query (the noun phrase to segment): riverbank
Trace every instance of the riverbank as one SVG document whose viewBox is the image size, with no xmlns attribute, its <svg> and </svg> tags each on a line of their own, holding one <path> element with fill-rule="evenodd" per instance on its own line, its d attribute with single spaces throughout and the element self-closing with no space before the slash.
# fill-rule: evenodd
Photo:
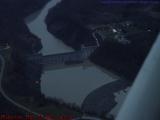
<svg viewBox="0 0 160 120">
<path fill-rule="evenodd" d="M 50 33 L 63 41 L 65 44 L 70 46 L 75 49 L 80 49 L 81 44 L 85 44 L 88 40 L 93 41 L 92 33 L 92 29 L 88 28 L 88 26 L 99 26 L 103 30 L 101 26 L 108 25 L 112 26 L 116 30 L 121 30 L 121 35 L 125 37 L 131 44 L 125 45 L 118 41 L 120 40 L 110 40 L 116 38 L 116 33 L 110 35 L 108 39 L 103 40 L 100 48 L 96 50 L 95 54 L 90 58 L 94 63 L 112 71 L 113 72 L 131 82 L 132 82 L 137 74 L 153 43 L 158 33 L 160 28 L 159 19 L 159 14 L 152 15 L 151 13 L 156 11 L 158 14 L 159 10 L 159 4 L 145 4 L 147 5 L 141 4 L 102 4 L 96 0 L 93 1 L 89 0 L 80 1 L 72 0 L 68 0 L 67 2 L 62 0 L 62 1 L 50 10 L 48 15 L 46 19 L 47 28 Z M 127 26 L 127 22 L 131 23 L 131 25 Z M 104 31 L 110 31 L 108 28 Z M 123 25 L 118 24 L 123 22 Z"/>
<path fill-rule="evenodd" d="M 77 67 L 73 67 L 62 69 L 55 69 L 48 71 L 44 71 L 41 78 L 41 90 L 44 95 L 50 97 L 63 99 L 66 103 L 72 104 L 73 103 L 80 107 L 83 102 L 83 101 L 88 94 L 97 88 L 103 85 L 115 80 L 115 78 L 105 73 L 99 69 L 95 66 L 92 66 L 88 67 L 84 64 L 81 64 Z M 30 31 L 37 36 L 42 39 L 43 48 L 41 52 L 42 52 L 43 55 L 63 53 L 74 51 L 72 48 L 64 44 L 61 40 L 56 38 L 57 37 L 48 32 L 46 28 L 47 28 L 45 21 L 46 18 L 48 13 L 48 10 L 54 6 L 59 4 L 58 0 L 57 1 L 53 0 L 45 6 L 45 7 L 36 19 L 31 22 L 27 22 L 28 28 L 29 26 Z"/>
<path fill-rule="evenodd" d="M 1 0 L 0 3 L 0 45 L 4 45 L 8 44 L 11 48 L 10 55 L 11 53 L 11 57 L 9 61 L 9 65 L 7 62 L 7 71 L 5 80 L 8 84 L 7 89 L 9 89 L 17 95 L 23 94 L 24 95 L 28 94 L 32 95 L 27 90 L 27 85 L 26 83 L 27 79 L 25 75 L 25 68 L 24 70 L 25 63 L 24 56 L 28 54 L 32 54 L 38 52 L 42 47 L 41 42 L 40 44 L 40 39 L 35 36 L 32 34 L 30 32 L 25 24 L 24 20 L 23 19 L 30 14 L 35 11 L 40 9 L 46 4 L 47 0 L 42 0 L 41 2 L 34 0 L 22 0 L 24 1 L 18 0 L 14 1 L 6 0 Z M 12 107 L 12 104 L 7 102 L 7 101 L 2 98 L 0 108 L 1 106 L 1 113 L 8 114 L 12 113 L 13 114 L 21 114 L 20 109 L 17 113 L 16 107 Z M 26 86 L 26 91 L 21 89 L 24 89 Z"/>
<path fill-rule="evenodd" d="M 4 4 L 0 4 L 2 7 L 1 6 L 2 11 L 0 11 L 0 12 L 4 12 L 1 17 L 2 17 L 1 22 L 0 20 L 3 29 L 0 29 L 3 34 L 2 34 L 1 38 L 2 42 L 7 43 L 8 43 L 11 48 L 11 57 L 8 64 L 4 88 L 8 95 L 15 101 L 23 106 L 24 106 L 32 111 L 36 111 L 43 114 L 53 114 L 51 115 L 60 114 L 58 115 L 72 114 L 72 116 L 81 114 L 79 108 L 73 105 L 68 105 L 58 99 L 52 99 L 45 97 L 44 96 L 41 92 L 40 87 L 40 80 L 42 72 L 42 66 L 37 63 L 31 62 L 26 61 L 26 56 L 38 53 L 41 49 L 42 47 L 41 40 L 37 36 L 32 34 L 25 23 L 25 17 L 32 13 L 33 12 L 38 10 L 42 8 L 48 1 L 44 2 L 45 1 L 38 2 L 40 1 L 24 1 L 19 3 L 13 2 L 15 4 L 6 3 L 11 7 L 7 8 L 5 5 L 6 0 L 5 2 L 4 0 Z M 11 16 L 8 11 L 11 10 L 13 9 Z M 20 8 L 23 6 L 23 9 Z M 14 5 L 16 6 L 11 6 Z M 24 9 L 24 14 L 23 12 Z"/>
</svg>

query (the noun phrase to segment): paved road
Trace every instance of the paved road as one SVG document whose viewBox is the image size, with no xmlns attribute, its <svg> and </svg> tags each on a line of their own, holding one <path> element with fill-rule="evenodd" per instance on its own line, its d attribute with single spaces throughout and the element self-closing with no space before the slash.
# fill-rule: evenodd
<svg viewBox="0 0 160 120">
<path fill-rule="evenodd" d="M 0 73 L 0 92 L 5 99 L 9 101 L 9 102 L 13 104 L 19 108 L 25 111 L 34 114 L 32 115 L 40 116 L 38 115 L 44 116 L 38 113 L 34 112 L 33 111 L 18 103 L 12 99 L 8 96 L 7 95 L 3 89 L 2 84 L 2 80 L 5 66 L 5 60 L 2 55 L 0 55 L 0 59 L 2 66 L 1 64 Z"/>
</svg>

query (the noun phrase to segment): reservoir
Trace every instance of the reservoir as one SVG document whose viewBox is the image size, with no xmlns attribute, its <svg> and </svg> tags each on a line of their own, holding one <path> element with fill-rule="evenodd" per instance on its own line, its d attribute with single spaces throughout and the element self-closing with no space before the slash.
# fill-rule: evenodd
<svg viewBox="0 0 160 120">
<path fill-rule="evenodd" d="M 115 79 L 103 72 L 95 66 L 91 66 L 86 68 L 84 65 L 81 65 L 77 67 L 73 67 L 62 69 L 57 69 L 59 70 L 54 69 L 49 71 L 45 71 L 42 75 L 41 80 L 41 91 L 44 95 L 49 97 L 61 99 L 65 101 L 67 103 L 73 103 L 79 106 L 81 106 L 82 103 L 86 96 L 94 90 L 102 86 L 115 80 Z M 45 23 L 45 19 L 48 13 L 48 10 L 57 4 L 61 0 L 51 0 L 36 16 L 33 20 L 27 20 L 26 18 L 26 23 L 30 31 L 35 35 L 40 38 L 43 46 L 43 48 L 41 51 L 42 54 L 45 55 L 61 53 L 65 53 L 69 52 L 74 51 L 71 47 L 67 46 L 62 42 L 47 31 L 47 27 Z M 30 17 L 32 16 L 33 19 L 34 12 L 33 15 L 29 16 Z"/>
</svg>

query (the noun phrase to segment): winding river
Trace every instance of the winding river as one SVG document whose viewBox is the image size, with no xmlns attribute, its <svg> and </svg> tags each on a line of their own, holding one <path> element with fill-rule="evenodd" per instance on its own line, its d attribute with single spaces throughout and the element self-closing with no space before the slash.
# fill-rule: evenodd
<svg viewBox="0 0 160 120">
<path fill-rule="evenodd" d="M 79 106 L 80 106 L 87 95 L 94 90 L 114 80 L 114 79 L 94 66 L 89 67 L 84 69 L 83 64 L 82 66 L 57 70 L 45 71 L 42 76 L 41 81 L 41 92 L 45 94 L 46 96 L 59 98 L 64 100 L 65 102 L 70 103 L 74 103 Z M 61 0 L 52 0 L 38 13 L 37 17 L 32 20 L 30 20 L 26 19 L 26 23 L 28 27 L 32 33 L 40 38 L 43 45 L 42 54 L 45 55 L 59 53 L 69 52 L 73 51 L 73 49 L 66 45 L 47 31 L 47 29 L 46 25 L 44 21 L 48 13 L 48 10 L 52 7 L 56 5 Z M 30 17 L 34 15 L 34 14 L 30 16 L 28 17 Z"/>
</svg>

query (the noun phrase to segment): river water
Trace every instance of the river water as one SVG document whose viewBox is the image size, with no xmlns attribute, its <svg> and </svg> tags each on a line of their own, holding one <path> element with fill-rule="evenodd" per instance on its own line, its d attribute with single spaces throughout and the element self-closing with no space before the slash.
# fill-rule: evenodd
<svg viewBox="0 0 160 120">
<path fill-rule="evenodd" d="M 74 103 L 80 106 L 85 98 L 89 93 L 105 84 L 106 84 L 114 80 L 114 79 L 94 66 L 89 67 L 84 69 L 83 65 L 81 66 L 72 68 L 68 68 L 57 70 L 45 71 L 42 76 L 41 81 L 41 92 L 45 94 L 46 96 L 59 98 L 64 100 L 65 102 L 70 103 Z M 43 46 L 43 48 L 41 51 L 43 55 L 68 52 L 74 51 L 73 49 L 68 46 L 67 46 L 58 39 L 48 32 L 47 29 L 46 25 L 44 21 L 48 13 L 48 10 L 52 7 L 56 5 L 61 0 L 51 0 L 39 13 L 33 20 L 28 19 L 33 16 L 36 13 L 33 13 L 27 20 L 26 18 L 26 23 L 28 27 L 32 33 L 40 38 Z"/>
</svg>

